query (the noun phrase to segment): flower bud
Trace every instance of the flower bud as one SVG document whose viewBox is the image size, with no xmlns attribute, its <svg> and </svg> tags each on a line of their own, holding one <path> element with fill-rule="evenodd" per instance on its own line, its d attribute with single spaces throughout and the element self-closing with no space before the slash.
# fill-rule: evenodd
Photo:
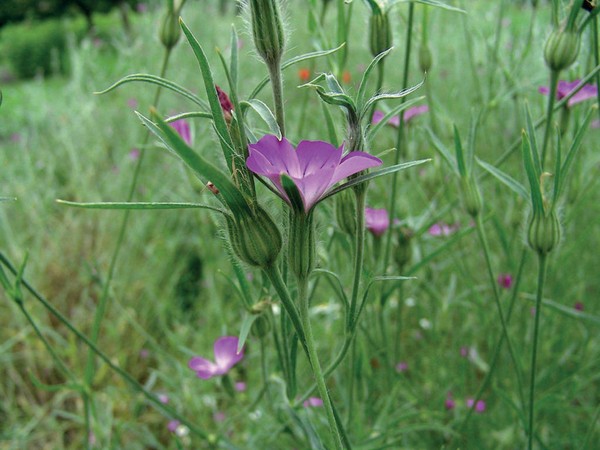
<svg viewBox="0 0 600 450">
<path fill-rule="evenodd" d="M 178 19 L 179 13 L 178 9 L 172 10 L 174 9 L 169 8 L 166 13 L 162 20 L 159 37 L 164 47 L 169 50 L 175 46 L 178 42 L 181 34 L 181 30 Z"/>
<path fill-rule="evenodd" d="M 478 187 L 475 181 L 470 177 L 461 177 L 461 182 L 462 198 L 465 209 L 471 217 L 476 217 L 481 210 L 482 206 L 482 198 Z"/>
<path fill-rule="evenodd" d="M 576 59 L 578 55 L 580 44 L 580 34 L 574 31 L 570 31 L 559 29 L 552 32 L 545 44 L 544 55 L 545 61 L 548 67 L 554 71 L 560 71 L 568 68 Z"/>
<path fill-rule="evenodd" d="M 548 215 L 533 213 L 529 221 L 527 238 L 529 246 L 535 251 L 540 254 L 547 254 L 558 245 L 561 235 L 561 226 L 556 213 L 553 208 Z"/>
<path fill-rule="evenodd" d="M 288 250 L 289 266 L 291 271 L 295 274 L 297 278 L 302 280 L 307 278 L 314 268 L 315 254 L 314 222 L 312 213 L 306 214 L 299 212 L 290 212 L 290 224 L 288 242 L 289 245 Z"/>
<path fill-rule="evenodd" d="M 264 209 L 257 207 L 252 214 L 243 214 L 239 217 L 227 219 L 231 245 L 236 255 L 244 262 L 252 266 L 267 267 L 273 264 L 277 258 L 282 246 L 282 239 L 278 228 L 269 215 Z"/>
<path fill-rule="evenodd" d="M 339 226 L 342 231 L 352 236 L 354 235 L 356 227 L 356 207 L 353 195 L 349 190 L 344 190 L 337 195 L 335 207 L 336 219 Z"/>
<path fill-rule="evenodd" d="M 429 47 L 426 43 L 422 43 L 419 49 L 418 58 L 419 56 L 419 66 L 422 72 L 425 73 L 429 72 L 432 66 L 432 56 L 431 51 Z"/>
<path fill-rule="evenodd" d="M 392 35 L 389 23 L 389 18 L 387 13 L 379 12 L 375 12 L 370 16 L 369 27 L 370 49 L 373 56 L 376 56 L 392 47 Z"/>
<path fill-rule="evenodd" d="M 252 30 L 254 43 L 259 54 L 268 65 L 280 63 L 284 48 L 284 32 L 279 10 L 278 0 L 249 0 L 251 16 Z"/>
</svg>

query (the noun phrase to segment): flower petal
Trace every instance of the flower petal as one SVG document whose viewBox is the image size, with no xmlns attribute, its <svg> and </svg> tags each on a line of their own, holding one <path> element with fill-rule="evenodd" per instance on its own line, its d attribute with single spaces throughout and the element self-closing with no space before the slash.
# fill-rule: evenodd
<svg viewBox="0 0 600 450">
<path fill-rule="evenodd" d="M 302 196 L 304 203 L 305 211 L 309 211 L 327 190 L 334 184 L 331 180 L 335 173 L 336 167 L 322 168 L 317 172 L 299 179 L 293 179 Z"/>
<path fill-rule="evenodd" d="M 363 152 L 351 152 L 343 158 L 340 164 L 336 169 L 330 183 L 331 187 L 341 180 L 347 177 L 363 170 L 381 165 L 382 161 L 378 158 Z"/>
<path fill-rule="evenodd" d="M 300 167 L 302 176 L 306 177 L 326 168 L 334 168 L 339 164 L 342 157 L 343 147 L 337 148 L 327 142 L 319 141 L 301 141 L 298 145 L 296 152 Z"/>
<path fill-rule="evenodd" d="M 244 357 L 243 349 L 237 354 L 238 338 L 233 336 L 226 336 L 215 340 L 214 349 L 215 360 L 219 375 L 225 374 L 227 372 L 238 362 Z"/>
<path fill-rule="evenodd" d="M 301 176 L 301 171 L 296 152 L 290 142 L 284 138 L 280 141 L 273 135 L 266 135 L 255 144 L 250 144 L 249 149 L 261 154 L 270 164 L 270 166 L 262 165 L 263 170 L 268 170 L 268 173 L 256 171 L 253 169 L 254 164 L 251 151 L 251 155 L 247 160 L 247 166 L 254 172 L 262 175 L 286 173 L 293 177 L 297 177 Z M 255 166 L 258 170 L 260 168 Z"/>
<path fill-rule="evenodd" d="M 188 362 L 188 367 L 196 372 L 197 376 L 204 379 L 208 379 L 218 374 L 218 368 L 213 362 L 208 360 L 201 357 L 194 357 Z"/>
</svg>

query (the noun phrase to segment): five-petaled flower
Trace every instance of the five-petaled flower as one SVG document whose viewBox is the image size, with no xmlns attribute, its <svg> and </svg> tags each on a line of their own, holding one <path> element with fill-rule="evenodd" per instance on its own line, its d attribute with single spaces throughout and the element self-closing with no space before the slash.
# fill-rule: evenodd
<svg viewBox="0 0 600 450">
<path fill-rule="evenodd" d="M 343 156 L 343 146 L 336 148 L 327 142 L 319 141 L 301 141 L 295 150 L 292 144 L 285 138 L 279 140 L 275 135 L 266 135 L 256 143 L 249 145 L 249 156 L 246 162 L 249 169 L 256 174 L 268 177 L 278 190 L 282 198 L 290 204 L 290 200 L 282 185 L 282 175 L 287 175 L 292 179 L 301 196 L 305 212 L 308 213 L 323 196 L 337 183 L 347 177 L 372 167 L 378 166 L 383 162 L 379 159 L 364 152 L 355 151 Z"/>
<path fill-rule="evenodd" d="M 390 221 L 388 213 L 386 209 L 379 209 L 365 208 L 365 224 L 367 229 L 376 237 L 381 237 L 390 226 Z"/>
<path fill-rule="evenodd" d="M 568 100 L 567 105 L 569 107 L 586 100 L 594 98 L 597 96 L 597 86 L 593 84 L 585 84 L 575 95 Z M 568 95 L 580 82 L 580 80 L 574 80 L 572 83 L 564 80 L 560 80 L 557 86 L 557 90 L 556 94 L 557 100 L 560 100 Z M 538 91 L 544 95 L 548 95 L 550 90 L 548 86 L 541 86 Z"/>
<path fill-rule="evenodd" d="M 244 357 L 243 349 L 238 353 L 237 349 L 238 345 L 238 338 L 231 336 L 224 336 L 216 340 L 214 344 L 214 354 L 215 360 L 214 362 L 201 357 L 194 357 L 188 362 L 188 367 L 196 372 L 197 376 L 203 379 L 209 379 L 215 376 L 224 375 L 236 364 Z"/>
</svg>

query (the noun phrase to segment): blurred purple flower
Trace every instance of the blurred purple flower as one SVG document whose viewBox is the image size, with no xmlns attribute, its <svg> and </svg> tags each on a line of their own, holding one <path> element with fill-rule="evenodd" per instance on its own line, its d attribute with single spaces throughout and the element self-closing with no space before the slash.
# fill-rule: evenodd
<svg viewBox="0 0 600 450">
<path fill-rule="evenodd" d="M 468 347 L 463 346 L 463 347 L 460 348 L 460 353 L 461 357 L 465 358 L 468 357 L 470 352 Z"/>
<path fill-rule="evenodd" d="M 323 401 L 321 398 L 317 397 L 310 397 L 302 403 L 305 408 L 314 407 L 322 407 L 323 405 Z"/>
<path fill-rule="evenodd" d="M 597 89 L 596 85 L 590 84 L 585 84 L 574 96 L 569 99 L 566 106 L 571 107 L 580 102 L 597 97 Z M 559 80 L 557 87 L 557 100 L 560 100 L 568 95 L 581 81 L 577 80 L 570 82 L 563 80 Z M 548 86 L 542 86 L 537 90 L 544 95 L 548 95 L 550 90 Z"/>
<path fill-rule="evenodd" d="M 164 404 L 168 404 L 169 403 L 169 399 L 168 395 L 164 394 L 158 394 L 157 397 L 160 402 L 160 403 Z"/>
<path fill-rule="evenodd" d="M 390 225 L 390 221 L 388 213 L 386 209 L 374 209 L 366 207 L 365 210 L 365 223 L 366 227 L 375 237 L 379 237 L 383 235 Z"/>
<path fill-rule="evenodd" d="M 236 382 L 234 386 L 235 390 L 238 392 L 242 392 L 246 391 L 247 387 L 246 383 L 244 382 Z"/>
<path fill-rule="evenodd" d="M 447 395 L 445 402 L 445 406 L 446 410 L 452 410 L 454 409 L 456 405 L 454 400 L 453 397 L 452 392 L 448 392 Z"/>
<path fill-rule="evenodd" d="M 402 372 L 406 372 L 408 369 L 408 363 L 404 361 L 400 361 L 395 367 L 397 372 L 402 373 Z"/>
<path fill-rule="evenodd" d="M 502 288 L 506 289 L 510 289 L 512 285 L 513 281 L 512 275 L 507 273 L 503 273 L 499 275 L 497 279 L 498 283 Z"/>
<path fill-rule="evenodd" d="M 466 399 L 466 404 L 468 408 L 473 408 L 474 404 L 475 405 L 474 411 L 477 413 L 482 413 L 484 412 L 486 408 L 486 404 L 483 400 L 479 400 L 475 403 L 474 403 L 474 399 L 470 398 Z"/>
<path fill-rule="evenodd" d="M 145 3 L 137 3 L 136 8 L 137 12 L 139 13 L 143 13 L 147 12 L 148 8 L 148 5 Z"/>
<path fill-rule="evenodd" d="M 407 125 L 413 118 L 428 112 L 429 108 L 428 105 L 421 105 L 409 108 L 404 112 L 404 121 Z M 372 122 L 373 125 L 378 123 L 385 117 L 385 113 L 379 110 L 376 110 L 373 115 Z M 400 122 L 400 118 L 397 114 L 389 119 L 387 124 L 394 127 L 399 127 Z"/>
<path fill-rule="evenodd" d="M 21 141 L 21 135 L 22 134 L 14 132 L 16 133 L 12 133 L 10 137 L 11 142 L 17 143 Z"/>
<path fill-rule="evenodd" d="M 576 302 L 574 305 L 574 309 L 581 312 L 584 311 L 584 304 L 581 302 Z"/>
<path fill-rule="evenodd" d="M 296 151 L 288 140 L 284 138 L 280 141 L 275 135 L 266 135 L 255 144 L 249 144 L 249 156 L 246 162 L 248 168 L 254 173 L 268 177 L 278 190 L 283 199 L 289 202 L 288 197 L 282 185 L 281 178 L 283 174 L 288 175 L 293 181 L 301 195 L 305 212 L 309 212 L 315 205 L 336 183 L 349 176 L 366 169 L 380 165 L 383 161 L 364 152 L 351 152 L 342 158 L 343 146 L 337 149 L 331 144 L 321 141 L 300 141 Z"/>
<path fill-rule="evenodd" d="M 169 124 L 173 127 L 186 143 L 191 146 L 192 144 L 191 136 L 190 125 L 188 121 L 184 119 L 180 119 L 174 121 Z"/>
<path fill-rule="evenodd" d="M 139 149 L 137 148 L 132 148 L 129 153 L 129 156 L 132 161 L 135 161 L 139 159 L 141 153 Z"/>
<path fill-rule="evenodd" d="M 167 427 L 168 431 L 172 432 L 170 433 L 175 433 L 180 424 L 181 423 L 177 420 L 172 420 L 168 422 Z"/>
<path fill-rule="evenodd" d="M 209 379 L 215 376 L 224 375 L 237 363 L 244 357 L 243 349 L 237 354 L 238 338 L 231 336 L 224 336 L 216 340 L 214 344 L 214 352 L 215 362 L 199 357 L 194 357 L 188 362 L 188 367 L 196 372 L 197 376 L 203 379 Z"/>
<path fill-rule="evenodd" d="M 218 411 L 214 413 L 213 418 L 216 422 L 223 422 L 226 418 L 226 417 L 225 413 L 221 411 Z"/>
<path fill-rule="evenodd" d="M 134 98 L 129 98 L 127 101 L 127 105 L 132 109 L 136 109 L 138 105 L 138 101 Z"/>
<path fill-rule="evenodd" d="M 459 228 L 457 224 L 449 225 L 445 223 L 440 222 L 433 225 L 429 228 L 428 233 L 432 236 L 448 236 L 456 232 Z"/>
<path fill-rule="evenodd" d="M 591 128 L 598 129 L 596 128 L 600 128 L 600 119 L 594 119 L 591 124 Z"/>
<path fill-rule="evenodd" d="M 140 358 L 145 359 L 149 357 L 150 353 L 150 351 L 149 350 L 144 348 L 145 349 L 141 349 L 139 353 Z"/>
</svg>

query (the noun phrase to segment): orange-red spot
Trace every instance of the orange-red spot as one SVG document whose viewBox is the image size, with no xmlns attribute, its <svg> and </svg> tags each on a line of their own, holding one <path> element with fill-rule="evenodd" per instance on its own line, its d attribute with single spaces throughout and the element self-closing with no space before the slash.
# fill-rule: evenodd
<svg viewBox="0 0 600 450">
<path fill-rule="evenodd" d="M 306 68 L 301 68 L 300 70 L 299 68 L 298 75 L 299 77 L 302 82 L 306 82 L 309 81 L 310 77 L 310 70 Z"/>
<path fill-rule="evenodd" d="M 342 79 L 343 83 L 347 84 L 351 83 L 351 79 L 352 79 L 350 72 L 346 70 L 347 71 L 344 71 L 342 75 Z"/>
</svg>

